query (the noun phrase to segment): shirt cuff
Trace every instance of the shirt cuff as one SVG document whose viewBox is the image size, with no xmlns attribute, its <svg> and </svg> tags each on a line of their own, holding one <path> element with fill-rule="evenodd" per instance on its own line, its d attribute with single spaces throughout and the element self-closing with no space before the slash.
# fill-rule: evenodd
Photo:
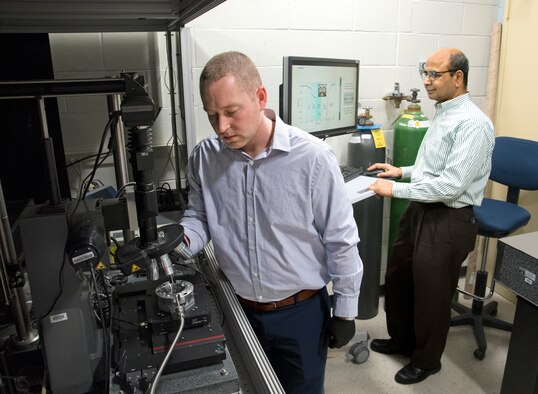
<svg viewBox="0 0 538 394">
<path fill-rule="evenodd" d="M 194 254 L 195 254 L 201 251 L 205 245 L 204 244 L 202 238 L 195 232 L 191 230 L 184 228 L 184 237 L 186 237 L 189 241 L 188 247 L 190 251 Z"/>
<path fill-rule="evenodd" d="M 392 197 L 399 198 L 408 198 L 409 192 L 409 183 L 395 182 L 393 183 L 392 196 Z"/>
<path fill-rule="evenodd" d="M 411 176 L 413 168 L 413 166 L 404 166 L 399 168 L 402 170 L 402 175 L 401 179 L 409 179 Z"/>
<path fill-rule="evenodd" d="M 349 297 L 339 296 L 335 294 L 334 296 L 333 315 L 343 317 L 349 318 L 353 318 L 357 316 L 358 312 L 358 297 Z"/>
</svg>

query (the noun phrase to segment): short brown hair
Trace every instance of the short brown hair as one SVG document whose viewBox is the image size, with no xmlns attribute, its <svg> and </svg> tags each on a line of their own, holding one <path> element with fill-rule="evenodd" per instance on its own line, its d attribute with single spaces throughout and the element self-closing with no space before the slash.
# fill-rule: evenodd
<svg viewBox="0 0 538 394">
<path fill-rule="evenodd" d="M 244 90 L 245 92 L 254 94 L 257 88 L 262 85 L 260 75 L 255 65 L 249 57 L 242 53 L 237 51 L 229 51 L 213 56 L 208 62 L 201 73 L 199 86 L 201 95 L 209 84 L 218 80 L 227 75 L 233 76 Z"/>
</svg>

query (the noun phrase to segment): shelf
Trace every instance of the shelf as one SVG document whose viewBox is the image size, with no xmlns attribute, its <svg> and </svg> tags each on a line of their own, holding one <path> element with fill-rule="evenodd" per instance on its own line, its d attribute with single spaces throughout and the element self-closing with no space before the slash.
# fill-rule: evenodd
<svg viewBox="0 0 538 394">
<path fill-rule="evenodd" d="M 182 26 L 225 1 L 226 0 L 148 0 L 130 1 L 118 0 L 96 1 L 74 0 L 39 1 L 16 0 L 6 1 L 0 0 L 0 33 L 65 33 L 88 32 L 132 32 L 173 31 L 178 30 Z"/>
</svg>

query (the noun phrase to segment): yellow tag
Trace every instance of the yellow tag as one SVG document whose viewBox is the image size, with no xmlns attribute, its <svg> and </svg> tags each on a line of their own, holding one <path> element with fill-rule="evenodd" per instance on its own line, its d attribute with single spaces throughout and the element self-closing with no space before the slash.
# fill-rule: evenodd
<svg viewBox="0 0 538 394">
<path fill-rule="evenodd" d="M 404 114 L 400 117 L 408 119 L 412 119 L 415 117 L 412 115 L 408 114 Z"/>
<path fill-rule="evenodd" d="M 97 270 L 101 270 L 106 268 L 106 266 L 102 263 L 104 262 L 99 262 L 96 267 Z"/>
<path fill-rule="evenodd" d="M 132 264 L 132 267 L 131 272 L 134 273 L 142 269 L 141 268 L 141 267 L 135 264 Z"/>
<path fill-rule="evenodd" d="M 384 137 L 384 135 L 382 129 L 378 129 L 374 130 L 371 130 L 371 133 L 373 137 L 375 146 L 377 148 L 384 148 L 386 147 L 386 143 Z"/>
<path fill-rule="evenodd" d="M 109 250 L 110 256 L 109 256 L 111 263 L 115 264 L 116 262 L 115 257 L 117 249 L 118 249 L 116 245 L 111 245 L 109 248 Z"/>
</svg>

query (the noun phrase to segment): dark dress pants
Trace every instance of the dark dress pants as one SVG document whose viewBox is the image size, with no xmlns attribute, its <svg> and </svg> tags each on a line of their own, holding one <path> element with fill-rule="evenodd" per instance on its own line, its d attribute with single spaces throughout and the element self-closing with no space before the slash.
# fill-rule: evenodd
<svg viewBox="0 0 538 394">
<path fill-rule="evenodd" d="M 284 389 L 287 394 L 323 394 L 325 368 L 327 356 L 327 346 L 325 342 L 325 335 L 330 317 L 330 302 L 326 287 L 315 296 L 297 304 L 270 312 L 260 312 L 243 305 L 243 309 L 257 337 Z"/>
<path fill-rule="evenodd" d="M 411 202 L 400 220 L 399 232 L 391 250 L 385 280 L 385 303 L 388 332 L 391 338 L 406 352 L 412 353 L 411 364 L 416 367 L 426 369 L 438 367 L 445 346 L 451 319 L 451 300 L 457 286 L 461 265 L 470 251 L 474 249 L 477 230 L 472 207 L 453 209 L 441 203 L 425 203 Z"/>
</svg>

